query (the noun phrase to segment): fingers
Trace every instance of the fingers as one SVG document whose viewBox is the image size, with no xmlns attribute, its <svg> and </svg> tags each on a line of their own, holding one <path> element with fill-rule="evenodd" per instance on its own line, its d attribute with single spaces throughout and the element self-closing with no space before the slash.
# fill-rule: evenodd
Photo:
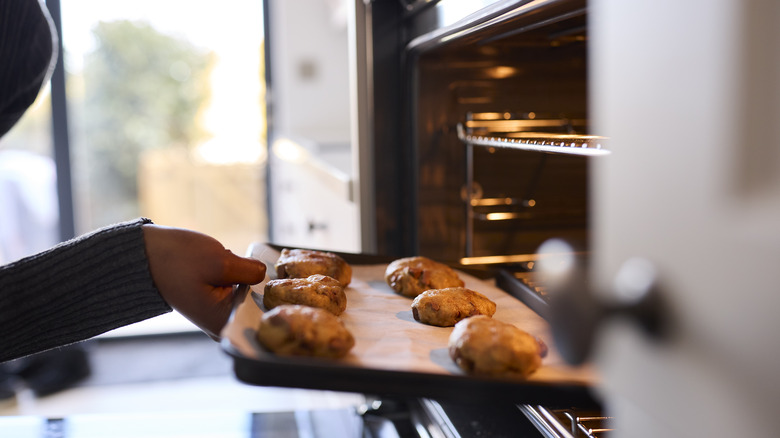
<svg viewBox="0 0 780 438">
<path fill-rule="evenodd" d="M 222 275 L 222 279 L 223 284 L 255 284 L 259 283 L 265 278 L 266 270 L 266 266 L 258 260 L 250 258 L 240 257 L 227 250 L 225 252 L 227 257 Z"/>
<path fill-rule="evenodd" d="M 147 249 L 151 262 L 158 268 L 159 275 L 153 274 L 156 280 L 173 272 L 194 278 L 198 277 L 207 283 L 216 286 L 225 286 L 239 283 L 254 284 L 261 282 L 265 278 L 266 268 L 263 263 L 255 259 L 240 257 L 227 250 L 219 241 L 202 233 L 184 229 L 148 224 L 144 226 Z"/>
</svg>

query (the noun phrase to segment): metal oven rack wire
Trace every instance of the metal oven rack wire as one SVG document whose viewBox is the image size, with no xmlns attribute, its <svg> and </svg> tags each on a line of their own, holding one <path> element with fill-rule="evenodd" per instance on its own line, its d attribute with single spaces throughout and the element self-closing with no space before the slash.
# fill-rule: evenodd
<svg viewBox="0 0 780 438">
<path fill-rule="evenodd" d="M 608 138 L 600 136 L 579 134 L 587 130 L 587 120 L 559 117 L 538 117 L 536 113 L 490 112 L 474 113 L 468 112 L 465 121 L 457 124 L 458 139 L 466 145 L 466 174 L 465 197 L 467 212 L 465 247 L 465 259 L 473 256 L 473 240 L 475 213 L 475 207 L 504 203 L 523 203 L 525 200 L 486 199 L 477 194 L 477 189 L 474 178 L 474 147 L 504 148 L 555 154 L 565 154 L 585 156 L 601 156 L 609 154 Z"/>
</svg>

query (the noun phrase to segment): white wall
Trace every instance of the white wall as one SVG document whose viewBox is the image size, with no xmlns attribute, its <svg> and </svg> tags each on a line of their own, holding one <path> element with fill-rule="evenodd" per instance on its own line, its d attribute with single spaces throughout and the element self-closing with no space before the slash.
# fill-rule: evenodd
<svg viewBox="0 0 780 438">
<path fill-rule="evenodd" d="M 348 39 L 346 23 L 338 16 L 334 18 L 334 2 L 325 0 L 268 0 L 270 12 L 269 21 L 271 52 L 272 95 L 274 128 L 276 133 L 304 137 L 316 141 L 332 142 L 337 141 L 348 142 L 350 134 L 349 109 Z"/>
<path fill-rule="evenodd" d="M 343 0 L 267 0 L 269 4 L 269 29 L 271 85 L 268 89 L 272 104 L 269 157 L 271 201 L 272 242 L 289 246 L 356 252 L 360 252 L 360 229 L 357 206 L 352 195 L 353 174 L 351 164 L 350 87 L 348 33 L 345 4 Z"/>
</svg>

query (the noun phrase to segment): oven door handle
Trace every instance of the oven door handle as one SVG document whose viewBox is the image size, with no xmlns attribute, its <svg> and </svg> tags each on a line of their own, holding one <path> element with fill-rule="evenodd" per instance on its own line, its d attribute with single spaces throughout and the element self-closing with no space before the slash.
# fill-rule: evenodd
<svg viewBox="0 0 780 438">
<path fill-rule="evenodd" d="M 624 317 L 636 323 L 649 338 L 660 340 L 665 338 L 670 323 L 668 319 L 670 314 L 664 310 L 666 308 L 657 279 L 657 273 L 651 262 L 641 258 L 633 258 L 624 262 L 617 274 L 613 289 L 606 299 L 604 294 L 597 295 L 588 287 L 584 269 L 574 268 L 565 273 L 555 273 L 559 280 L 552 282 L 548 288 L 550 299 L 550 322 L 555 343 L 562 357 L 572 365 L 581 365 L 589 359 L 596 334 L 602 323 L 609 318 Z"/>
</svg>

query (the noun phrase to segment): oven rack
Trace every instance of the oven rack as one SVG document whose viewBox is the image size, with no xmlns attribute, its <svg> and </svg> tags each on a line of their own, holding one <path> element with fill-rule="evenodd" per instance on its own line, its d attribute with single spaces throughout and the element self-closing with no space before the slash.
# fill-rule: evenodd
<svg viewBox="0 0 780 438">
<path fill-rule="evenodd" d="M 517 405 L 520 410 L 539 430 L 547 438 L 604 438 L 612 436 L 613 429 L 610 424 L 613 418 L 602 414 L 600 410 L 591 410 L 578 408 L 564 409 L 555 409 L 537 405 Z"/>
<path fill-rule="evenodd" d="M 607 147 L 607 138 L 593 135 L 563 134 L 540 132 L 504 132 L 493 135 L 483 135 L 468 133 L 463 124 L 459 123 L 457 127 L 458 138 L 468 145 L 477 146 L 507 148 L 532 151 L 591 156 L 606 155 L 610 153 Z"/>
</svg>

